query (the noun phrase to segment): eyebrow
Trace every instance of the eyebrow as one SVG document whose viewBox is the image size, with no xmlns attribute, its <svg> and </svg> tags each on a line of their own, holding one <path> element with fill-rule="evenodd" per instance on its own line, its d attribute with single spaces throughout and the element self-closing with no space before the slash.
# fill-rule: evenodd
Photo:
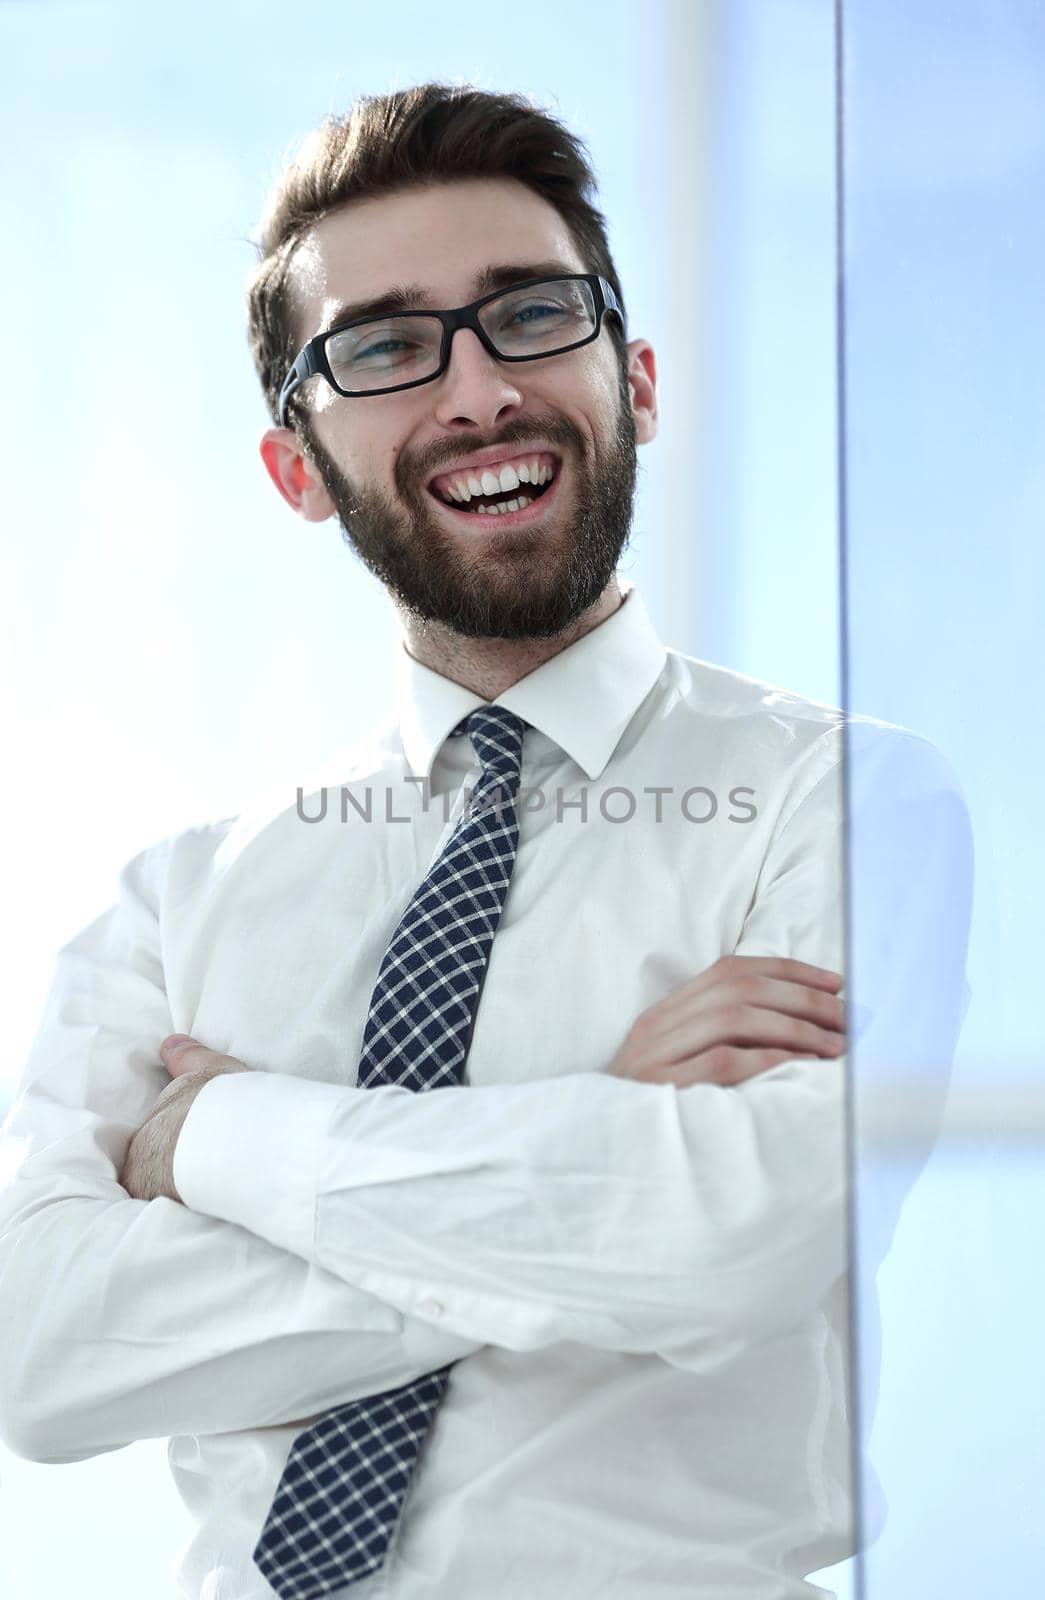
<svg viewBox="0 0 1045 1600">
<path fill-rule="evenodd" d="M 335 304 L 328 313 L 319 332 L 328 332 L 360 318 L 374 317 L 416 309 L 436 309 L 430 290 L 424 284 L 395 284 L 374 296 L 362 300 Z M 481 268 L 473 277 L 472 288 L 474 299 L 528 279 L 571 275 L 574 269 L 559 261 L 548 260 L 528 263 L 502 263 Z"/>
</svg>

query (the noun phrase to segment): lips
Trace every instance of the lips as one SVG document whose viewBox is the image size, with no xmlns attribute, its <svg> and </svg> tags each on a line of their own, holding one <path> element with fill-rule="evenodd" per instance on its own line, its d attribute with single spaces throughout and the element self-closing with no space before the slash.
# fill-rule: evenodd
<svg viewBox="0 0 1045 1600">
<path fill-rule="evenodd" d="M 514 512 L 503 513 L 472 511 L 461 509 L 444 501 L 436 494 L 432 494 L 433 499 L 443 513 L 457 524 L 466 526 L 481 535 L 488 535 L 537 522 L 557 497 L 562 476 L 561 466 L 555 477 L 547 486 L 542 494 L 528 505 Z"/>
<path fill-rule="evenodd" d="M 533 469 L 539 469 L 542 480 L 547 481 L 557 473 L 561 465 L 561 458 L 557 452 L 541 446 L 526 446 L 513 450 L 503 448 L 498 452 L 491 448 L 432 477 L 425 487 L 445 503 L 455 503 L 457 496 L 452 489 L 471 482 L 473 496 L 480 492 L 475 486 L 485 478 L 497 479 L 502 468 L 514 467 L 517 482 L 538 482 Z"/>
</svg>

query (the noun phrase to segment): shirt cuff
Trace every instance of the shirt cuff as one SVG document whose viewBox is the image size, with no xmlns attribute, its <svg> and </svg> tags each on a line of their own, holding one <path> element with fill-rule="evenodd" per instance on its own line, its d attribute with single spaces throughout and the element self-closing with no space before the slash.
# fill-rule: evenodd
<svg viewBox="0 0 1045 1600">
<path fill-rule="evenodd" d="M 185 1118 L 176 1146 L 173 1165 L 175 1186 L 184 1204 L 192 1210 L 243 1226 L 296 1255 L 309 1256 L 313 1246 L 319 1149 L 335 1106 L 344 1102 L 344 1087 L 278 1073 L 251 1071 L 218 1075 L 202 1087 Z"/>
</svg>

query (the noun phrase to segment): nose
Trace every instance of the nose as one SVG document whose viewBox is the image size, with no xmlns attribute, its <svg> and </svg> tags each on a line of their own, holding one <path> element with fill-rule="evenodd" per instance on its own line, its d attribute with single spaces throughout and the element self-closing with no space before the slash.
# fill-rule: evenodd
<svg viewBox="0 0 1045 1600">
<path fill-rule="evenodd" d="M 436 413 L 440 425 L 447 428 L 468 427 L 487 430 L 506 421 L 523 404 L 523 396 L 510 377 L 511 370 L 486 351 L 474 330 L 459 327 L 454 334 L 448 368 L 435 383 L 439 391 Z"/>
</svg>

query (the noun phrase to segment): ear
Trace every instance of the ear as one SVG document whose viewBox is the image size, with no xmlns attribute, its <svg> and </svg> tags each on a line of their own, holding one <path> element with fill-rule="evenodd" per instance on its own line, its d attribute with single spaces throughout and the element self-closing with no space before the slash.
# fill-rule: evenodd
<svg viewBox="0 0 1045 1600">
<path fill-rule="evenodd" d="M 311 458 L 306 455 L 301 441 L 292 429 L 274 428 L 266 431 L 260 440 L 259 451 L 269 475 L 281 495 L 298 514 L 310 521 L 322 521 L 334 514 L 335 508 Z"/>
<path fill-rule="evenodd" d="M 628 381 L 637 442 L 646 443 L 655 437 L 657 430 L 656 362 L 652 346 L 645 340 L 633 340 L 628 343 Z"/>
</svg>

